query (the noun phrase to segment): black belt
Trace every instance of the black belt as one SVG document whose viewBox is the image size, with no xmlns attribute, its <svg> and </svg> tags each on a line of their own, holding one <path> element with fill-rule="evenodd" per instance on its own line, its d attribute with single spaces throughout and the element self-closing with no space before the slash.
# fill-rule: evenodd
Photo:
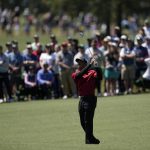
<svg viewBox="0 0 150 150">
<path fill-rule="evenodd" d="M 94 95 L 90 95 L 86 96 L 80 96 L 80 101 L 88 102 L 92 102 L 96 101 L 97 97 Z"/>
<path fill-rule="evenodd" d="M 95 97 L 97 96 L 93 95 L 87 95 L 85 96 L 80 96 L 80 98 L 87 98 L 85 97 L 89 98 L 92 97 L 90 98 Z"/>
</svg>

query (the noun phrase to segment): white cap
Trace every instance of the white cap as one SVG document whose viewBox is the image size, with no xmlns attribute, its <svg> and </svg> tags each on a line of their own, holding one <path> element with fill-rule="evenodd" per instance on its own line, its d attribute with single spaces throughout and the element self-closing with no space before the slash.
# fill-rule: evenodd
<svg viewBox="0 0 150 150">
<path fill-rule="evenodd" d="M 115 47 L 117 47 L 117 44 L 114 42 L 112 42 L 111 45 Z"/>
<path fill-rule="evenodd" d="M 114 40 L 116 42 L 117 42 L 121 39 L 119 37 L 115 37 Z"/>
<path fill-rule="evenodd" d="M 122 35 L 121 38 L 123 40 L 127 40 L 127 36 L 126 35 Z"/>
<path fill-rule="evenodd" d="M 33 45 L 29 44 L 28 43 L 27 48 L 32 48 L 32 46 Z"/>
<path fill-rule="evenodd" d="M 111 41 L 111 36 L 106 36 L 105 38 L 109 41 Z"/>
</svg>

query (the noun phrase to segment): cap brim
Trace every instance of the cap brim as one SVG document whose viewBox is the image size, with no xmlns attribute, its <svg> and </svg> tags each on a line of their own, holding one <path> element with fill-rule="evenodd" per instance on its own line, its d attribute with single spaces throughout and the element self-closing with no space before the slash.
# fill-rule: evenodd
<svg viewBox="0 0 150 150">
<path fill-rule="evenodd" d="M 81 61 L 84 62 L 88 62 L 84 59 L 85 60 L 77 58 L 76 61 L 77 62 Z"/>
</svg>

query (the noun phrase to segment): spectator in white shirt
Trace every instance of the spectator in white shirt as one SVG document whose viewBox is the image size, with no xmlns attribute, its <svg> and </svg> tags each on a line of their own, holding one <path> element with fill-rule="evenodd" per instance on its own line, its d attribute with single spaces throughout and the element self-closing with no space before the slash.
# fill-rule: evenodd
<svg viewBox="0 0 150 150">
<path fill-rule="evenodd" d="M 51 48 L 51 45 L 50 44 L 46 44 L 45 49 L 45 53 L 42 53 L 39 59 L 41 68 L 43 65 L 43 63 L 47 62 L 49 66 L 49 69 L 52 69 L 55 59 L 55 56 Z"/>
<path fill-rule="evenodd" d="M 150 58 L 150 36 L 146 36 L 148 37 L 145 37 L 145 41 L 142 45 L 142 46 L 147 48 L 148 54 Z"/>
</svg>

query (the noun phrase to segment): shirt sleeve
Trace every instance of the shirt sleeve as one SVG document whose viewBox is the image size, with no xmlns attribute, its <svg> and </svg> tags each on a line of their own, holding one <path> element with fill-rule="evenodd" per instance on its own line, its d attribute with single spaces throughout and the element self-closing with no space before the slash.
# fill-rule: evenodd
<svg viewBox="0 0 150 150">
<path fill-rule="evenodd" d="M 84 68 L 80 71 L 81 72 L 76 73 L 76 79 L 80 78 L 84 75 L 82 74 L 85 74 L 91 66 L 91 64 L 89 64 Z"/>
<path fill-rule="evenodd" d="M 53 72 L 49 71 L 49 81 L 54 82 L 54 76 Z"/>
<path fill-rule="evenodd" d="M 45 82 L 45 80 L 41 79 L 42 72 L 40 70 L 37 74 L 37 80 L 39 84 L 44 84 Z"/>
<path fill-rule="evenodd" d="M 32 81 L 31 83 L 28 79 L 28 75 L 27 72 L 24 76 L 24 82 L 26 85 L 30 85 L 31 87 Z"/>
<path fill-rule="evenodd" d="M 124 50 L 124 49 L 123 47 L 120 51 L 120 57 L 123 57 L 125 55 Z"/>
<path fill-rule="evenodd" d="M 72 75 L 72 79 L 74 79 L 75 81 L 76 75 L 75 71 L 74 73 L 72 73 L 71 77 Z"/>
<path fill-rule="evenodd" d="M 136 55 L 134 50 L 132 50 L 131 53 L 132 55 Z"/>
</svg>

